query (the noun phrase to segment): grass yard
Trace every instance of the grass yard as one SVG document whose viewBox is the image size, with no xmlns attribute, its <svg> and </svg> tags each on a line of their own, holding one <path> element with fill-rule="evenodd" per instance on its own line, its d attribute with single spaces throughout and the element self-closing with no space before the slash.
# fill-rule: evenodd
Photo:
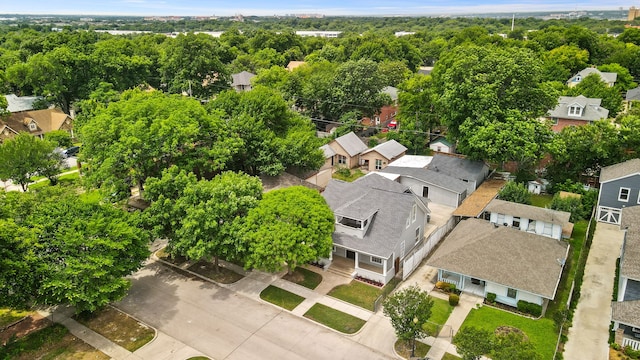
<svg viewBox="0 0 640 360">
<path fill-rule="evenodd" d="M 211 262 L 202 260 L 195 263 L 188 267 L 188 270 L 208 278 L 216 282 L 226 284 L 230 284 L 235 282 L 243 278 L 244 276 L 235 272 L 232 270 L 219 266 L 217 270 L 215 264 Z"/>
<path fill-rule="evenodd" d="M 349 170 L 349 175 L 347 176 L 342 174 L 338 171 L 332 174 L 332 178 L 349 182 L 352 182 L 357 179 L 365 175 L 360 169 Z"/>
<path fill-rule="evenodd" d="M 0 329 L 13 323 L 32 313 L 30 311 L 22 310 L 16 310 L 4 308 L 0 308 Z"/>
<path fill-rule="evenodd" d="M 422 325 L 423 329 L 427 331 L 430 336 L 436 336 L 440 329 L 446 322 L 453 309 L 452 305 L 449 305 L 448 301 L 441 299 L 432 297 L 434 304 L 431 310 L 431 316 L 428 322 Z"/>
<path fill-rule="evenodd" d="M 58 184 L 63 186 L 67 185 L 74 184 L 80 179 L 79 172 L 74 172 L 74 173 L 63 175 L 58 178 Z M 50 186 L 50 181 L 48 179 L 35 183 L 29 185 L 29 190 L 33 190 L 45 187 Z"/>
<path fill-rule="evenodd" d="M 545 208 L 551 203 L 553 196 L 549 194 L 539 194 L 541 195 L 532 194 L 531 197 L 531 201 L 533 206 L 535 206 Z"/>
<path fill-rule="evenodd" d="M 374 304 L 376 299 L 381 295 L 387 295 L 398 285 L 399 281 L 398 279 L 394 278 L 382 288 L 366 284 L 356 280 L 352 280 L 349 284 L 341 285 L 337 286 L 330 291 L 328 295 L 374 312 Z"/>
<path fill-rule="evenodd" d="M 74 318 L 79 322 L 117 344 L 132 352 L 138 349 L 152 340 L 155 335 L 155 331 L 125 314 L 111 307 L 106 307 L 105 309 L 93 313 L 76 315 Z"/>
<path fill-rule="evenodd" d="M 322 304 L 316 303 L 304 314 L 304 317 L 308 318 L 343 333 L 352 334 L 360 330 L 366 322 L 363 320 Z"/>
<path fill-rule="evenodd" d="M 554 354 L 557 337 L 554 322 L 546 318 L 535 320 L 497 309 L 488 306 L 484 306 L 478 309 L 472 309 L 462 325 L 462 327 L 472 326 L 493 332 L 500 326 L 511 326 L 522 330 L 527 336 L 532 344 L 534 345 L 537 352 L 544 359 L 552 359 Z"/>
<path fill-rule="evenodd" d="M 291 311 L 306 299 L 298 295 L 277 287 L 270 285 L 260 293 L 260 298 L 264 300 L 288 310 Z"/>
<path fill-rule="evenodd" d="M 86 360 L 107 360 L 111 358 L 103 353 L 95 349 L 81 340 L 70 334 L 67 328 L 59 324 L 54 324 L 21 338 L 0 348 L 0 359 L 26 360 L 37 359 L 63 359 Z"/>
<path fill-rule="evenodd" d="M 461 360 L 461 358 L 452 354 L 448 353 L 445 353 L 443 357 L 442 356 L 442 360 Z"/>
<path fill-rule="evenodd" d="M 314 289 L 321 283 L 322 279 L 322 275 L 307 269 L 299 267 L 297 267 L 292 274 L 287 274 L 283 276 L 283 279 L 287 280 L 310 289 Z"/>
<path fill-rule="evenodd" d="M 394 348 L 397 354 L 406 359 L 409 359 L 411 356 L 411 345 L 412 341 L 398 340 L 394 343 Z M 424 358 L 432 347 L 419 341 L 415 341 L 415 349 L 414 353 L 415 357 Z"/>
</svg>

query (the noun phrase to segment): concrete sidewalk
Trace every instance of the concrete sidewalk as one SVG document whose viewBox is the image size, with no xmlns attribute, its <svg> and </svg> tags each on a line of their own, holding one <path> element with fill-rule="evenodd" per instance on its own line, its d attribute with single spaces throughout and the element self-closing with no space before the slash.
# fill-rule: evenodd
<svg viewBox="0 0 640 360">
<path fill-rule="evenodd" d="M 617 259 L 620 255 L 624 232 L 616 225 L 601 223 L 597 223 L 597 225 L 585 267 L 579 302 L 574 313 L 572 325 L 568 333 L 568 340 L 564 347 L 564 358 L 569 360 L 578 359 L 590 359 L 599 360 L 608 358 L 608 343 L 611 309 L 611 305 Z"/>
</svg>

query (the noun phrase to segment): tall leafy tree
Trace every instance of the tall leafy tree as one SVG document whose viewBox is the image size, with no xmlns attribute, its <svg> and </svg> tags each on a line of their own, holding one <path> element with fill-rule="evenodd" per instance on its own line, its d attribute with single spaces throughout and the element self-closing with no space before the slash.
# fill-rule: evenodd
<svg viewBox="0 0 640 360">
<path fill-rule="evenodd" d="M 300 186 L 295 186 L 276 190 L 266 193 L 256 207 L 249 211 L 243 230 L 243 240 L 248 248 L 245 266 L 272 271 L 278 271 L 286 266 L 290 274 L 298 266 L 329 256 L 331 251 L 334 220 L 332 212 L 324 199 L 317 191 Z"/>
<path fill-rule="evenodd" d="M 0 178 L 5 179 L 11 179 L 15 182 L 21 185 L 23 191 L 27 190 L 31 177 L 38 174 L 44 175 L 55 180 L 55 177 L 64 166 L 62 158 L 59 153 L 54 153 L 55 144 L 46 140 L 42 140 L 27 133 L 20 133 L 15 138 L 7 140 L 0 145 Z"/>
<path fill-rule="evenodd" d="M 455 344 L 457 352 L 461 355 L 463 360 L 479 360 L 483 355 L 488 354 L 492 348 L 492 344 L 493 334 L 489 331 L 471 326 L 460 329 L 453 339 L 453 343 Z"/>
<path fill-rule="evenodd" d="M 433 304 L 433 300 L 429 296 L 427 292 L 422 290 L 418 285 L 411 285 L 411 286 L 395 292 L 385 299 L 383 306 L 383 311 L 385 316 L 389 317 L 397 337 L 402 340 L 408 341 L 412 341 L 413 348 L 415 348 L 415 339 L 424 337 L 429 335 L 424 329 L 422 325 L 426 323 L 431 316 Z"/>
<path fill-rule="evenodd" d="M 399 111 L 397 117 L 401 122 L 403 131 L 398 134 L 400 142 L 415 153 L 420 153 L 424 148 L 427 142 L 431 140 L 430 135 L 434 127 L 440 124 L 434 106 L 434 98 L 431 85 L 431 77 L 419 74 L 416 74 L 411 77 L 399 85 L 400 91 L 398 95 Z"/>
<path fill-rule="evenodd" d="M 575 87 L 571 88 L 567 91 L 567 95 L 572 96 L 582 95 L 589 98 L 595 98 L 602 99 L 601 106 L 609 110 L 609 116 L 614 117 L 619 113 L 622 108 L 622 102 L 623 100 L 619 89 L 615 87 L 609 87 L 601 78 L 598 74 L 590 74 L 583 79 Z"/>
</svg>

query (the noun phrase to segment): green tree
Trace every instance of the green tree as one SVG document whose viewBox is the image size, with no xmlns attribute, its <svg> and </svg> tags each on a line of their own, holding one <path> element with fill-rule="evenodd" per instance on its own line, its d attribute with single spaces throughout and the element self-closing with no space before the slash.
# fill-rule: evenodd
<svg viewBox="0 0 640 360">
<path fill-rule="evenodd" d="M 570 221 L 575 223 L 577 221 L 584 218 L 585 212 L 582 206 L 582 202 L 580 198 L 568 196 L 570 197 L 561 198 L 559 193 L 556 193 L 553 197 L 549 207 L 554 210 L 563 211 L 571 213 Z M 586 211 L 588 211 L 590 216 L 590 209 Z"/>
<path fill-rule="evenodd" d="M 298 266 L 329 256 L 331 251 L 334 220 L 332 212 L 324 199 L 317 191 L 300 186 L 294 186 L 287 188 L 274 190 L 266 193 L 256 207 L 249 211 L 243 230 L 243 240 L 248 248 L 248 253 L 245 266 L 258 268 L 270 271 L 278 271 L 286 266 L 290 274 Z"/>
<path fill-rule="evenodd" d="M 494 338 L 494 348 L 491 354 L 491 358 L 494 360 L 539 360 L 543 358 L 537 353 L 533 344 L 527 339 L 525 337 L 523 333 L 511 332 L 505 335 L 496 335 Z"/>
<path fill-rule="evenodd" d="M 21 185 L 23 191 L 26 191 L 31 177 L 40 174 L 53 178 L 63 166 L 61 154 L 53 153 L 55 144 L 46 140 L 42 140 L 27 133 L 20 133 L 16 137 L 4 141 L 0 146 L 0 178 L 5 179 L 11 179 L 15 182 Z"/>
<path fill-rule="evenodd" d="M 601 78 L 598 74 L 591 74 L 582 79 L 575 87 L 569 88 L 566 95 L 573 96 L 582 95 L 589 98 L 593 98 L 602 99 L 601 106 L 609 110 L 609 116 L 614 117 L 619 113 L 622 108 L 622 102 L 623 100 L 619 90 L 615 87 L 609 87 Z"/>
<path fill-rule="evenodd" d="M 524 184 L 513 181 L 508 181 L 505 185 L 500 191 L 497 197 L 502 200 L 518 203 L 531 205 L 531 195 L 527 188 Z"/>
<path fill-rule="evenodd" d="M 427 143 L 431 140 L 430 135 L 434 127 L 440 124 L 434 108 L 434 96 L 432 92 L 431 81 L 431 77 L 419 74 L 415 74 L 407 80 L 399 85 L 400 90 L 398 97 L 399 111 L 397 117 L 403 125 L 402 127 L 403 131 L 399 133 L 399 137 L 398 141 L 417 154 L 422 153 Z"/>
<path fill-rule="evenodd" d="M 453 342 L 455 344 L 457 352 L 461 355 L 463 360 L 479 360 L 483 355 L 488 354 L 492 348 L 493 335 L 491 332 L 471 326 L 461 328 L 454 337 Z"/>
<path fill-rule="evenodd" d="M 419 286 L 415 285 L 410 286 L 395 292 L 386 298 L 383 304 L 383 311 L 385 316 L 389 317 L 394 328 L 397 337 L 401 340 L 412 341 L 412 357 L 415 347 L 415 339 L 424 337 L 428 335 L 422 325 L 428 321 L 431 316 L 431 310 L 433 306 L 433 301 L 426 291 L 421 290 Z"/>
<path fill-rule="evenodd" d="M 56 130 L 46 133 L 44 136 L 45 139 L 50 141 L 58 147 L 63 148 L 67 148 L 73 146 L 73 143 L 70 135 L 67 131 L 61 130 Z"/>
<path fill-rule="evenodd" d="M 597 67 L 601 72 L 612 72 L 617 74 L 616 82 L 615 87 L 622 91 L 626 91 L 634 88 L 639 85 L 633 81 L 633 77 L 630 73 L 628 69 L 616 63 L 606 64 Z"/>
</svg>

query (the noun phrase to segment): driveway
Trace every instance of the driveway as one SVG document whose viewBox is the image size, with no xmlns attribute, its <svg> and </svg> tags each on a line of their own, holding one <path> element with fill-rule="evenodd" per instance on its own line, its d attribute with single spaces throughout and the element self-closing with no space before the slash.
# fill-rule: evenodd
<svg viewBox="0 0 640 360">
<path fill-rule="evenodd" d="M 389 357 L 354 341 L 349 337 L 338 334 L 312 322 L 292 315 L 271 305 L 252 300 L 229 290 L 201 280 L 192 279 L 182 276 L 158 263 L 150 263 L 132 277 L 132 288 L 126 298 L 116 304 L 117 307 L 176 339 L 216 360 L 233 359 L 388 359 Z"/>
<path fill-rule="evenodd" d="M 579 302 L 575 311 L 572 324 L 568 334 L 568 341 L 565 345 L 564 358 L 569 360 L 578 359 L 584 360 L 589 359 L 599 360 L 608 358 L 608 344 L 612 296 L 615 273 L 615 266 L 617 258 L 619 257 L 624 233 L 619 230 L 619 226 L 598 222 L 586 264 Z"/>
</svg>

